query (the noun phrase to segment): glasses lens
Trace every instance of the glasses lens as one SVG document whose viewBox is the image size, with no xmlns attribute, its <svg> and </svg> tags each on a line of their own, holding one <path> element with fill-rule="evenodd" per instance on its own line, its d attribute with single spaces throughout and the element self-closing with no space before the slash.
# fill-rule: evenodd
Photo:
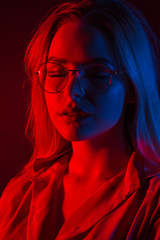
<svg viewBox="0 0 160 240">
<path fill-rule="evenodd" d="M 58 64 L 52 63 L 45 63 L 43 64 L 42 64 L 39 70 L 39 80 L 40 84 L 44 90 L 48 91 L 49 92 L 58 92 L 62 89 L 63 89 L 66 83 L 67 79 L 67 72 L 64 67 Z"/>
<path fill-rule="evenodd" d="M 109 88 L 110 84 L 111 76 L 109 70 L 105 65 L 101 64 L 92 64 L 83 68 L 83 70 L 81 73 L 81 81 L 84 88 L 85 89 L 89 92 L 94 93 L 100 93 L 105 91 Z"/>
<path fill-rule="evenodd" d="M 103 64 L 99 63 L 95 63 L 97 64 L 91 64 L 84 67 L 80 72 L 80 78 L 82 85 L 83 88 L 88 92 L 97 94 L 105 92 L 108 88 L 109 88 L 111 79 L 111 75 L 108 68 Z M 67 74 L 68 74 L 65 68 L 61 65 L 54 63 L 43 63 L 39 69 L 39 73 L 38 75 L 40 84 L 42 88 L 48 92 L 54 93 L 59 92 L 64 88 L 67 82 Z"/>
</svg>

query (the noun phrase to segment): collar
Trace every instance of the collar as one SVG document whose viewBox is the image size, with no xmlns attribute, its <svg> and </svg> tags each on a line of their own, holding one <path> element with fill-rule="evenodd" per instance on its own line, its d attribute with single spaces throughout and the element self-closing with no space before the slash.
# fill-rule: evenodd
<svg viewBox="0 0 160 240">
<path fill-rule="evenodd" d="M 160 171 L 160 164 L 157 164 L 149 159 L 145 157 L 138 151 L 133 151 L 128 162 L 127 168 L 126 170 L 126 174 L 125 178 L 129 185 L 134 184 L 138 185 L 142 182 L 149 178 L 159 175 Z M 47 158 L 38 158 L 34 161 L 32 169 L 32 177 L 34 178 L 38 178 L 42 176 L 40 175 L 46 175 L 44 174 L 47 170 L 47 173 L 52 173 L 52 171 L 56 171 L 59 169 L 66 167 L 71 157 L 73 152 L 73 148 L 69 148 L 63 152 L 56 155 L 52 155 Z"/>
<path fill-rule="evenodd" d="M 141 188 L 146 180 L 160 174 L 160 167 L 155 168 L 148 162 L 144 165 L 146 161 L 142 155 L 134 151 L 131 155 L 126 171 L 120 173 L 102 185 L 91 195 L 87 199 L 81 203 L 68 220 L 65 222 L 60 230 L 56 239 L 69 239 L 81 232 L 83 232 L 90 228 L 108 214 L 120 206 L 131 194 Z M 46 159 L 45 165 L 43 159 L 34 165 L 34 171 L 37 170 L 37 177 L 33 177 L 33 191 L 32 202 L 30 211 L 31 217 L 29 221 L 28 231 L 32 236 L 33 232 L 37 236 L 46 232 L 48 226 L 44 223 L 50 223 L 53 218 L 52 222 L 56 221 L 56 215 L 53 216 L 51 209 L 54 205 L 56 210 L 58 190 L 68 166 L 68 162 L 72 154 L 72 149 L 70 149 L 59 155 L 55 158 L 51 157 Z M 46 215 L 39 215 L 44 212 Z M 48 213 L 45 213 L 47 208 Z M 105 203 L 107 198 L 107 204 Z M 54 228 L 53 233 L 54 235 Z"/>
</svg>

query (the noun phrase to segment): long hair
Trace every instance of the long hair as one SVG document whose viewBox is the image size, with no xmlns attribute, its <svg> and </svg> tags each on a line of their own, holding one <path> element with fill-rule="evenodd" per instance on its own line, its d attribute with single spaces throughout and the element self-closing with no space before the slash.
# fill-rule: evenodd
<svg viewBox="0 0 160 240">
<path fill-rule="evenodd" d="M 27 113 L 26 136 L 32 141 L 34 149 L 33 154 L 30 160 L 29 164 L 33 163 L 35 159 L 53 156 L 72 147 L 71 142 L 64 139 L 56 129 L 51 121 L 48 113 L 43 90 L 39 86 L 36 76 L 34 73 L 38 69 L 39 65 L 47 60 L 48 53 L 51 42 L 56 32 L 63 24 L 76 18 L 80 19 L 83 23 L 87 23 L 91 24 L 104 32 L 109 32 L 112 37 L 115 48 L 115 53 L 120 60 L 123 68 L 126 72 L 128 80 L 133 87 L 135 92 L 136 103 L 128 105 L 126 109 L 124 129 L 131 148 L 139 152 L 155 164 L 160 164 L 160 92 L 159 90 L 160 82 L 158 71 L 160 65 L 159 60 L 159 43 L 155 35 L 141 12 L 122 0 L 104 0 L 100 1 L 88 0 L 70 1 L 69 0 L 56 6 L 51 10 L 46 15 L 35 30 L 34 34 L 27 48 L 25 58 L 25 65 L 26 71 L 31 88 L 31 98 Z"/>
</svg>

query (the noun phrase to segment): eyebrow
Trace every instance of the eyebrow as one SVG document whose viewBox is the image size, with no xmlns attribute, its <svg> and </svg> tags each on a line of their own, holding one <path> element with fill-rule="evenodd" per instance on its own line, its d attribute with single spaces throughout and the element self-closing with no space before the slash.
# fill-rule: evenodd
<svg viewBox="0 0 160 240">
<path fill-rule="evenodd" d="M 83 64 L 86 64 L 94 62 L 101 62 L 106 63 L 109 67 L 113 68 L 113 66 L 110 61 L 106 58 L 102 57 L 98 58 L 96 58 L 85 61 Z M 57 58 L 52 56 L 48 58 L 47 61 L 55 61 L 59 63 L 63 63 L 64 64 L 69 62 L 65 59 L 59 58 Z"/>
</svg>

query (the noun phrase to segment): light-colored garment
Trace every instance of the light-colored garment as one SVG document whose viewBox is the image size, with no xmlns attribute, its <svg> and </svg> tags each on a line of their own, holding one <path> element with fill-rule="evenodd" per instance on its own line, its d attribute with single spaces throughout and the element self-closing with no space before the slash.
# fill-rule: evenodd
<svg viewBox="0 0 160 240">
<path fill-rule="evenodd" d="M 60 199 L 62 199 L 63 177 L 67 169 L 69 160 L 73 151 L 70 150 L 55 159 L 47 159 L 45 164 L 39 160 L 34 164 L 35 176 L 29 172 L 19 175 L 10 182 L 3 193 L 0 202 L 0 240 L 65 240 L 69 239 L 80 240 L 80 239 L 91 240 L 95 239 L 100 240 L 133 240 L 137 239 L 142 240 L 160 240 L 160 168 L 153 167 L 135 152 L 133 152 L 129 160 L 127 170 L 122 172 L 102 185 L 84 201 L 82 201 L 70 217 L 57 232 L 59 211 Z M 143 167 L 145 162 L 147 167 Z"/>
</svg>

